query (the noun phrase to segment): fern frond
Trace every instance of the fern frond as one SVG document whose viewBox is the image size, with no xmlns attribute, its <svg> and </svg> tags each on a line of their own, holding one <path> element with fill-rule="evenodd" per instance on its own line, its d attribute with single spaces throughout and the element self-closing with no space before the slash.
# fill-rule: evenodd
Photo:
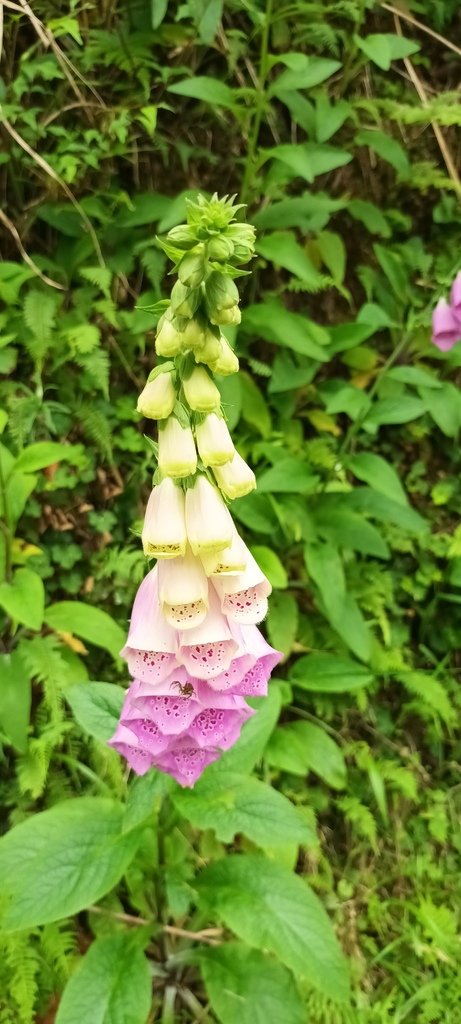
<svg viewBox="0 0 461 1024">
<path fill-rule="evenodd" d="M 44 699 L 52 723 L 56 724 L 62 721 L 62 686 L 67 674 L 67 666 L 61 654 L 59 641 L 53 636 L 43 637 L 39 636 L 21 643 L 21 651 L 32 679 L 35 679 L 43 685 Z"/>
<path fill-rule="evenodd" d="M 74 356 L 75 361 L 88 375 L 95 389 L 101 391 L 105 398 L 109 400 L 109 379 L 110 363 L 108 353 L 102 348 L 98 348 L 87 354 Z"/>
<path fill-rule="evenodd" d="M 38 955 L 30 941 L 30 933 L 18 932 L 8 937 L 5 950 L 5 954 L 11 977 L 9 988 L 10 993 L 17 1005 L 19 1024 L 33 1024 L 34 1018 L 34 1010 L 38 988 L 36 978 L 40 963 Z"/>
<path fill-rule="evenodd" d="M 106 417 L 98 408 L 86 403 L 82 403 L 79 408 L 78 413 L 79 423 L 83 433 L 99 450 L 108 461 L 113 465 L 113 457 L 110 428 Z"/>
</svg>

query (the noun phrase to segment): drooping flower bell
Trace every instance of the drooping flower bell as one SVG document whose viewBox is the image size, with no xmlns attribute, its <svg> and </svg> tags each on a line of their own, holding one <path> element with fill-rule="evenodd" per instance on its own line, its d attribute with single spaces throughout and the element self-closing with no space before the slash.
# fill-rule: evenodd
<svg viewBox="0 0 461 1024">
<path fill-rule="evenodd" d="M 433 311 L 432 318 L 432 341 L 440 351 L 448 351 L 461 340 L 461 270 L 455 277 L 451 287 L 450 304 L 443 297 L 438 301 Z"/>
<path fill-rule="evenodd" d="M 204 770 L 238 740 L 243 723 L 254 713 L 244 698 L 266 696 L 270 674 L 282 655 L 270 647 L 256 626 L 266 615 L 270 584 L 236 530 L 226 500 L 245 495 L 255 487 L 254 473 L 234 447 L 221 405 L 221 393 L 212 375 L 224 376 L 238 371 L 238 359 L 219 326 L 240 323 L 239 295 L 232 274 L 253 255 L 254 228 L 236 222 L 233 200 L 214 198 L 189 204 L 188 223 L 172 229 L 166 243 L 167 256 L 176 251 L 177 281 L 173 287 L 169 304 L 158 323 L 156 354 L 170 361 L 157 365 L 138 399 L 138 409 L 145 417 L 158 419 L 158 463 L 141 533 L 145 556 L 159 560 L 140 585 L 135 598 L 127 641 L 122 653 L 132 677 L 115 734 L 110 742 L 138 775 L 153 767 L 169 774 L 183 786 L 193 786 Z"/>
</svg>

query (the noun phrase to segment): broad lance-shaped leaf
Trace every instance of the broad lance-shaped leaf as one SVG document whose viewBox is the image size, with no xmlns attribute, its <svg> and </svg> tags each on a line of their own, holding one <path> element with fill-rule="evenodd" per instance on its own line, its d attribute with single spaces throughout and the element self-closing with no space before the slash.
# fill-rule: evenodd
<svg viewBox="0 0 461 1024">
<path fill-rule="evenodd" d="M 39 630 L 43 622 L 45 599 L 45 593 L 42 579 L 37 573 L 27 568 L 18 568 L 15 573 L 11 583 L 4 582 L 0 586 L 0 607 L 14 620 L 33 630 Z"/>
<path fill-rule="evenodd" d="M 287 798 L 264 782 L 236 772 L 218 771 L 210 779 L 206 773 L 193 790 L 177 791 L 173 797 L 175 805 L 179 812 L 196 827 L 203 829 L 213 829 L 222 842 L 231 842 L 237 833 L 241 833 L 263 848 L 294 842 L 311 844 L 316 842 L 315 834 L 297 809 L 290 802 Z"/>
<path fill-rule="evenodd" d="M 348 993 L 348 975 L 346 963 L 334 934 L 332 926 L 320 901 L 304 880 L 276 862 L 257 855 L 245 855 L 233 854 L 207 867 L 197 879 L 196 885 L 202 898 L 231 930 L 250 945 L 272 952 L 300 978 L 305 978 L 313 985 L 337 1001 L 346 1000 Z"/>
<path fill-rule="evenodd" d="M 55 1024 L 127 1024 L 145 1024 L 151 1005 L 151 980 L 148 962 L 143 953 L 137 936 L 131 932 L 101 937 L 96 939 L 78 965 L 67 984 L 60 1003 Z"/>
<path fill-rule="evenodd" d="M 115 731 L 117 726 L 125 694 L 123 688 L 115 684 L 100 682 L 93 682 L 72 685 L 66 689 L 64 695 L 71 709 L 76 720 L 83 730 L 104 743 L 108 741 Z"/>
<path fill-rule="evenodd" d="M 87 641 L 108 651 L 114 658 L 118 658 L 119 653 L 125 642 L 125 633 L 117 623 L 102 609 L 77 601 L 62 601 L 50 606 L 46 610 L 45 621 L 53 630 L 73 633 Z"/>
<path fill-rule="evenodd" d="M 305 655 L 297 659 L 290 671 L 290 680 L 292 684 L 308 691 L 341 693 L 359 690 L 373 681 L 373 674 L 368 668 L 349 658 L 326 653 Z"/>
<path fill-rule="evenodd" d="M 142 834 L 136 830 L 122 832 L 123 806 L 110 799 L 91 797 L 81 797 L 59 804 L 22 822 L 0 839 L 0 876 L 2 880 L 2 900 L 0 908 L 1 927 L 8 931 L 31 928 L 75 914 L 98 900 L 113 888 L 120 879 L 134 856 Z"/>
<path fill-rule="evenodd" d="M 310 769 L 329 785 L 336 789 L 343 789 L 346 783 L 346 767 L 341 749 L 322 727 L 306 721 L 296 721 L 277 728 L 272 736 L 266 752 L 266 758 L 269 764 L 286 771 L 299 775 L 305 775 Z"/>
<path fill-rule="evenodd" d="M 306 1024 L 305 1009 L 291 973 L 281 964 L 269 956 L 238 942 L 227 942 L 218 947 L 201 950 L 199 956 L 201 971 L 213 1010 L 222 1024 Z"/>
</svg>

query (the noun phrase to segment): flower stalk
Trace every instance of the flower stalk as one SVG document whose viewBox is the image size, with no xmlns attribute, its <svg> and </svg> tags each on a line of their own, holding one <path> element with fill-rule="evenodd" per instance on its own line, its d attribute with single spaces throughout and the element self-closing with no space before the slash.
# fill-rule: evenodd
<svg viewBox="0 0 461 1024">
<path fill-rule="evenodd" d="M 256 485 L 254 473 L 235 448 L 227 425 L 216 378 L 238 372 L 239 361 L 222 330 L 240 322 L 239 292 L 235 280 L 246 272 L 239 268 L 250 260 L 254 251 L 254 228 L 235 219 L 240 207 L 231 199 L 214 197 L 188 204 L 187 222 L 172 229 L 161 243 L 178 274 L 166 310 L 164 303 L 157 330 L 156 352 L 161 361 L 151 374 L 138 400 L 138 411 L 148 419 L 158 419 L 158 464 L 141 534 L 144 553 L 159 560 L 140 585 L 134 604 L 127 643 L 122 653 L 133 678 L 112 743 L 139 775 L 154 767 L 173 776 L 182 786 L 193 786 L 206 767 L 237 741 L 242 725 L 253 712 L 244 697 L 266 695 L 270 673 L 282 656 L 268 645 L 255 625 L 265 617 L 271 586 L 237 532 L 226 501 L 248 494 Z"/>
</svg>

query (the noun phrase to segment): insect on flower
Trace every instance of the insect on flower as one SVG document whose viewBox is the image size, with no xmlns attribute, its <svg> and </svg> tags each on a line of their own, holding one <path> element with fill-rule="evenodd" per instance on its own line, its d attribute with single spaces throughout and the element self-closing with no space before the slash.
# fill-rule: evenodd
<svg viewBox="0 0 461 1024">
<path fill-rule="evenodd" d="M 195 696 L 195 691 L 193 685 L 189 682 L 185 684 L 182 684 L 178 681 L 171 683 L 170 689 L 177 687 L 181 695 L 188 698 Z"/>
</svg>

